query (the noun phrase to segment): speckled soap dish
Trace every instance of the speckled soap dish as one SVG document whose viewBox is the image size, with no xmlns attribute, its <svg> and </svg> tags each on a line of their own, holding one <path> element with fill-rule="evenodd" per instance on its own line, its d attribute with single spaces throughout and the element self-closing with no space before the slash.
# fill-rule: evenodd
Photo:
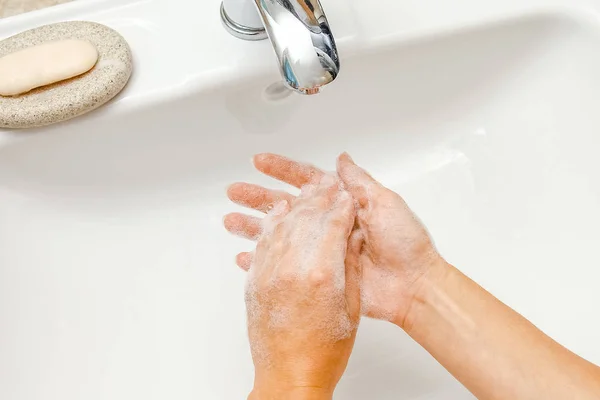
<svg viewBox="0 0 600 400">
<path fill-rule="evenodd" d="M 132 56 L 129 46 L 123 37 L 112 29 L 98 23 L 77 21 L 46 25 L 15 35 L 0 42 L 0 57 L 28 47 L 52 41 L 67 39 L 87 40 L 97 47 L 99 57 L 96 65 L 89 71 L 82 75 L 33 90 L 22 95 L 11 97 L 0 96 L 0 128 L 24 128 L 44 126 L 73 118 L 95 109 L 109 101 L 122 90 L 131 76 L 132 68 Z"/>
</svg>

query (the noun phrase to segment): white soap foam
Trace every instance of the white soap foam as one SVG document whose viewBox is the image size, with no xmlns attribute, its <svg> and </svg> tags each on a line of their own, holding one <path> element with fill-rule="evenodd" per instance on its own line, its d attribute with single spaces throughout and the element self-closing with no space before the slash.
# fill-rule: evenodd
<svg viewBox="0 0 600 400">
<path fill-rule="evenodd" d="M 270 291 L 274 294 L 283 292 L 291 279 L 300 283 L 309 279 L 322 279 L 322 284 L 332 286 L 327 290 L 318 292 L 317 296 L 313 299 L 316 306 L 323 307 L 335 317 L 311 322 L 316 333 L 333 342 L 348 338 L 357 326 L 348 314 L 345 290 L 345 277 L 346 237 L 338 243 L 329 236 L 340 233 L 331 231 L 338 227 L 331 227 L 333 219 L 343 221 L 344 216 L 349 219 L 353 213 L 351 196 L 344 191 L 333 192 L 340 181 L 333 175 L 325 175 L 318 184 L 311 184 L 304 187 L 299 200 L 295 201 L 290 211 L 287 202 L 278 203 L 267 215 L 263 223 L 263 232 L 259 240 L 273 233 L 279 224 L 283 223 L 284 235 L 297 247 L 287 251 L 301 251 L 301 254 L 290 257 L 296 261 L 296 265 L 280 265 L 278 260 L 268 260 L 280 267 L 273 278 L 266 280 L 267 287 L 259 287 L 257 280 L 264 278 L 258 276 L 257 268 L 250 268 L 246 289 L 246 299 L 250 329 L 260 332 L 261 328 L 251 324 L 267 322 L 269 329 L 289 329 L 290 319 L 293 314 L 291 309 L 284 304 L 265 304 L 259 300 L 260 294 L 268 296 Z M 260 343 L 264 338 L 251 338 L 253 350 L 255 357 L 266 357 L 265 350 Z M 331 203 L 327 210 L 321 210 L 324 201 Z M 336 195 L 334 199 L 324 199 L 331 191 Z M 321 270 L 325 263 L 330 269 Z"/>
</svg>

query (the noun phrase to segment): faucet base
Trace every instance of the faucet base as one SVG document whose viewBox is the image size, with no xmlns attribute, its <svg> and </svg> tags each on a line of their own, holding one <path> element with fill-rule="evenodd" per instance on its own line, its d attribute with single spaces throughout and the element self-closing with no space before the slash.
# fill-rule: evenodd
<svg viewBox="0 0 600 400">
<path fill-rule="evenodd" d="M 226 11 L 223 3 L 222 2 L 220 11 L 222 22 L 226 30 L 235 37 L 241 39 L 251 41 L 255 41 L 267 39 L 268 37 L 266 30 L 263 28 L 257 28 L 245 26 L 238 23 L 232 20 L 228 15 Z"/>
</svg>

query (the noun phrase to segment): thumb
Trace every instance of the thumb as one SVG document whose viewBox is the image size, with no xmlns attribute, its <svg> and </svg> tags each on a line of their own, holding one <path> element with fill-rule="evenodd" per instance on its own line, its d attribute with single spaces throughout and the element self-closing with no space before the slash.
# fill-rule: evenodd
<svg viewBox="0 0 600 400">
<path fill-rule="evenodd" d="M 337 164 L 337 172 L 345 187 L 352 195 L 362 208 L 366 207 L 369 203 L 370 191 L 373 186 L 377 185 L 377 182 L 363 169 L 355 164 L 351 157 L 347 153 L 343 153 L 338 157 Z"/>
<path fill-rule="evenodd" d="M 351 234 L 348 240 L 348 244 L 345 262 L 346 272 L 346 291 L 348 310 L 351 318 L 359 319 L 361 307 L 360 301 L 361 297 L 362 266 L 360 263 L 360 255 L 364 239 L 361 230 L 354 230 Z"/>
</svg>

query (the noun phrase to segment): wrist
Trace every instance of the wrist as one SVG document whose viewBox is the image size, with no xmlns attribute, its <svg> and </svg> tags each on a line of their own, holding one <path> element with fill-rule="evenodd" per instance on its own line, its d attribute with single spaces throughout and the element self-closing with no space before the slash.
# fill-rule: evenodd
<svg viewBox="0 0 600 400">
<path fill-rule="evenodd" d="M 427 308 L 427 303 L 431 297 L 431 293 L 438 290 L 442 287 L 453 267 L 446 262 L 443 258 L 439 257 L 431 263 L 426 270 L 413 285 L 411 293 L 406 308 L 393 322 L 404 330 L 409 334 L 413 327 L 419 324 L 420 316 Z"/>
<path fill-rule="evenodd" d="M 280 368 L 279 372 L 259 369 L 257 369 L 255 373 L 254 387 L 249 397 L 249 400 L 331 400 L 336 385 L 328 385 L 329 382 L 321 382 L 322 376 L 316 377 L 307 376 L 296 371 L 292 373 L 284 373 Z"/>
<path fill-rule="evenodd" d="M 276 386 L 257 386 L 256 383 L 254 388 L 250 394 L 247 400 L 331 400 L 333 395 L 334 394 L 325 389 L 316 387 L 291 387 L 279 384 Z"/>
</svg>

